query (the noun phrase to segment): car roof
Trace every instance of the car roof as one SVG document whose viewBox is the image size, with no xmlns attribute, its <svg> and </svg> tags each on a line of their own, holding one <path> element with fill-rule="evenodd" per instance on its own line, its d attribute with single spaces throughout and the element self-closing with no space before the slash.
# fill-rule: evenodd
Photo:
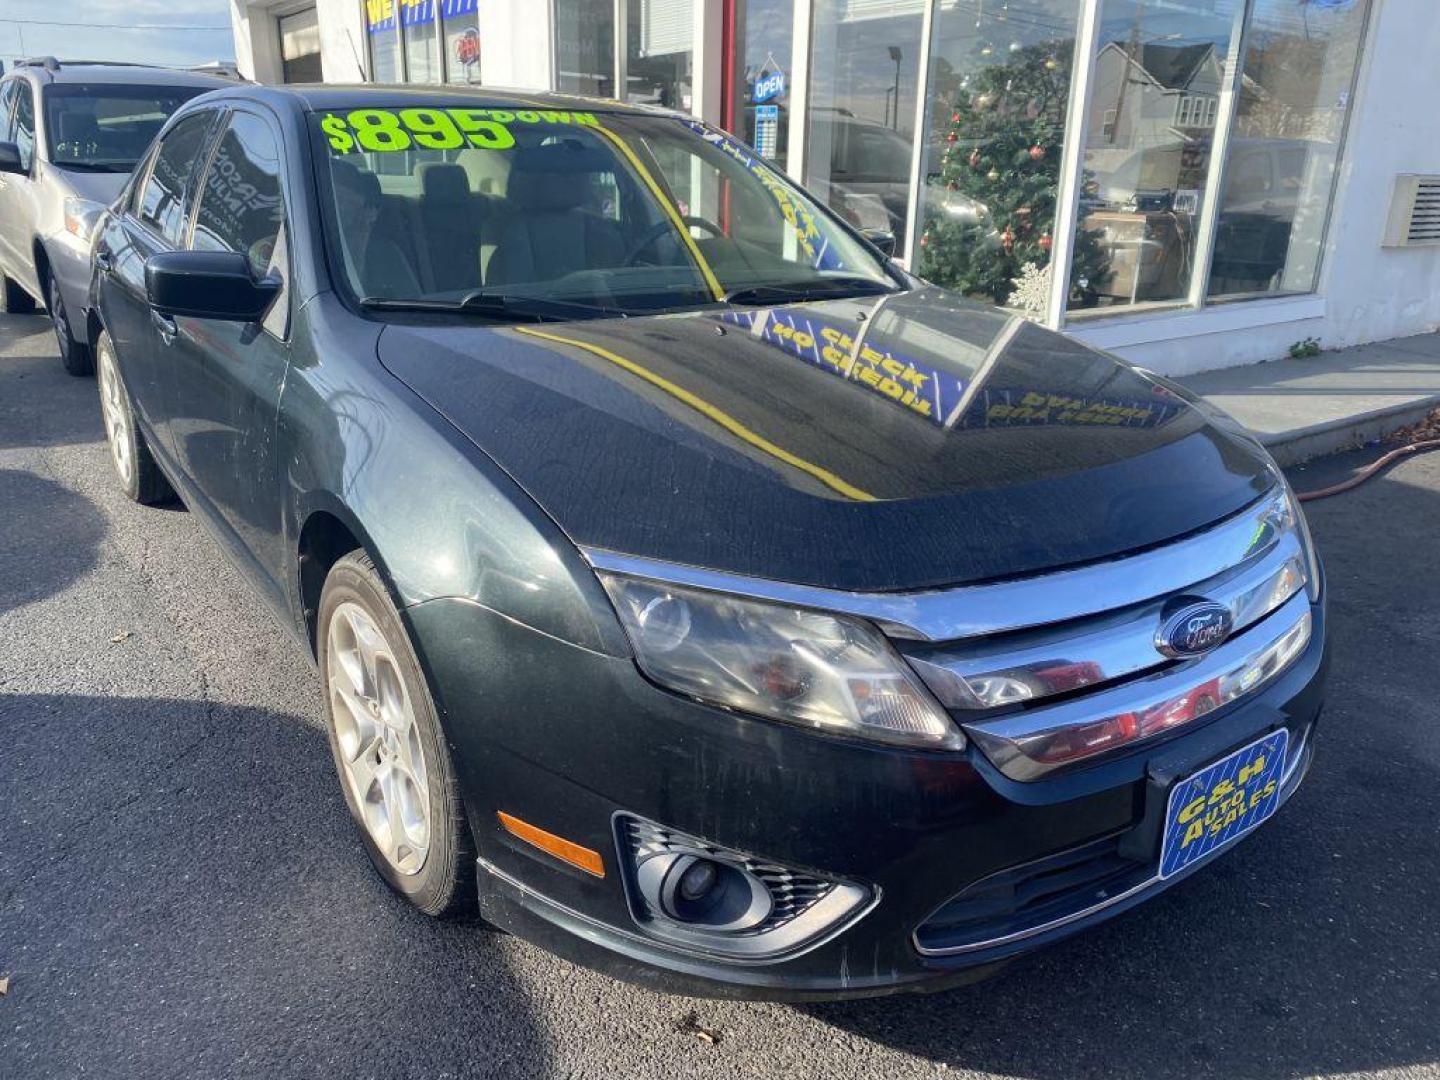
<svg viewBox="0 0 1440 1080">
<path fill-rule="evenodd" d="M 80 61 L 61 61 L 53 65 L 45 61 L 28 61 L 15 64 L 11 71 L 18 76 L 27 76 L 44 85 L 83 84 L 184 86 L 210 90 L 237 86 L 236 80 L 221 76 L 150 65 Z"/>
<path fill-rule="evenodd" d="M 521 110 L 580 110 L 596 112 L 675 116 L 682 115 L 672 110 L 650 105 L 623 104 L 618 101 L 545 91 L 457 85 L 317 84 L 292 84 L 263 87 L 252 85 L 237 86 L 231 83 L 232 96 L 254 96 L 263 99 L 285 98 L 298 102 L 306 111 L 322 111 L 402 104 L 408 107 L 454 107 L 458 101 L 473 103 L 473 107 Z"/>
</svg>

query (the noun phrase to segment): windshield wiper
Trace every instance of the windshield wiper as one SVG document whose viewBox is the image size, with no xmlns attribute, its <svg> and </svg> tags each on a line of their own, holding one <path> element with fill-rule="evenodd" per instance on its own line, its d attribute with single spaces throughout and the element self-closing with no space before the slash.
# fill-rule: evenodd
<svg viewBox="0 0 1440 1080">
<path fill-rule="evenodd" d="M 456 300 L 445 300 L 418 298 L 366 297 L 359 300 L 360 306 L 374 310 L 428 312 L 475 315 L 492 319 L 530 322 L 565 321 L 569 312 L 590 315 L 600 314 L 627 317 L 628 313 L 617 308 L 539 297 L 514 295 L 476 290 Z"/>
<path fill-rule="evenodd" d="M 462 310 L 502 316 L 520 315 L 537 319 L 562 318 L 565 312 L 578 314 L 628 317 L 628 313 L 622 309 L 608 306 L 554 298 L 520 294 L 511 294 L 480 289 L 466 294 L 457 302 Z"/>
<path fill-rule="evenodd" d="M 103 162 L 61 160 L 50 163 L 58 168 L 79 171 L 106 173 L 130 173 L 133 169 L 133 163 L 127 164 L 119 162 Z"/>
<path fill-rule="evenodd" d="M 856 276 L 836 276 L 789 282 L 770 283 L 740 287 L 726 294 L 723 301 L 730 304 L 745 303 L 781 303 L 820 299 L 834 299 L 857 295 L 876 295 L 898 291 L 891 286 L 868 277 Z"/>
</svg>

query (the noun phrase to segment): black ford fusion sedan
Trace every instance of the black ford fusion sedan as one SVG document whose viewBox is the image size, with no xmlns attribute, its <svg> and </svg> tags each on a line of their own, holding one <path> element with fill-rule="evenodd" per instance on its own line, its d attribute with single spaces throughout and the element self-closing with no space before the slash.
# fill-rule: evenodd
<svg viewBox="0 0 1440 1080">
<path fill-rule="evenodd" d="M 126 493 L 147 504 L 179 494 L 317 660 L 341 790 L 371 860 L 392 888 L 434 916 L 478 908 L 488 921 L 614 975 L 689 993 L 802 999 L 938 988 L 976 979 L 1011 957 L 1116 915 L 1193 872 L 1276 812 L 1307 773 L 1325 666 L 1321 571 L 1296 502 L 1265 452 L 1224 417 L 1161 380 L 1014 316 L 925 285 L 741 144 L 690 117 L 581 99 L 382 87 L 275 89 L 246 86 L 198 97 L 175 115 L 97 232 L 90 332 L 113 463 Z"/>
</svg>

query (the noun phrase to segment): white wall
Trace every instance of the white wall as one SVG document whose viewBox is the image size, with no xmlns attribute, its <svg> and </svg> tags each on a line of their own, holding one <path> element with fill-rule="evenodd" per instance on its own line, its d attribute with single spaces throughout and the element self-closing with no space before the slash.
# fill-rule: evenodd
<svg viewBox="0 0 1440 1080">
<path fill-rule="evenodd" d="M 547 90 L 551 88 L 553 55 L 550 5 L 542 0 L 481 0 L 478 13 L 481 48 L 480 67 L 482 84 L 512 88 Z"/>
<path fill-rule="evenodd" d="M 316 0 L 321 44 L 322 76 L 326 83 L 352 83 L 365 81 L 365 71 L 367 42 L 361 6 L 358 0 Z"/>
</svg>

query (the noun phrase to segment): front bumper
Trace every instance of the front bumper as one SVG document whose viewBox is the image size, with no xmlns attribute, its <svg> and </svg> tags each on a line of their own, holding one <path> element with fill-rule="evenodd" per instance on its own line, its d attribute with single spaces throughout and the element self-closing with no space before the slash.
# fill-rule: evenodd
<svg viewBox="0 0 1440 1080">
<path fill-rule="evenodd" d="M 1010 959 L 1108 919 L 1157 894 L 1210 860 L 1165 881 L 1153 878 L 1165 800 L 1170 784 L 1280 725 L 1290 729 L 1292 753 L 1283 797 L 1296 790 L 1309 765 L 1327 660 L 1323 608 L 1315 606 L 1312 640 L 1303 654 L 1269 686 L 1166 737 L 1029 783 L 1005 778 L 973 745 L 962 753 L 919 752 L 846 741 L 697 704 L 651 686 L 627 660 L 581 650 L 463 601 L 431 601 L 406 611 L 442 708 L 478 846 L 482 913 L 492 922 L 587 966 L 660 989 L 700 996 L 809 1000 L 940 989 L 980 979 Z M 728 847 L 824 876 L 865 883 L 875 890 L 875 901 L 859 918 L 796 953 L 764 962 L 721 960 L 650 939 L 632 914 L 612 818 L 629 813 Z M 929 947 L 916 933 L 950 899 L 981 880 L 1102 841 L 1134 867 L 1061 916 L 952 951 Z M 502 810 L 602 854 L 604 878 L 583 873 L 509 835 L 496 821 Z"/>
<path fill-rule="evenodd" d="M 82 342 L 86 340 L 86 315 L 89 304 L 91 274 L 90 245 L 63 231 L 43 241 L 51 273 L 59 287 L 73 338 Z M 48 296 L 43 301 L 48 304 Z"/>
</svg>

